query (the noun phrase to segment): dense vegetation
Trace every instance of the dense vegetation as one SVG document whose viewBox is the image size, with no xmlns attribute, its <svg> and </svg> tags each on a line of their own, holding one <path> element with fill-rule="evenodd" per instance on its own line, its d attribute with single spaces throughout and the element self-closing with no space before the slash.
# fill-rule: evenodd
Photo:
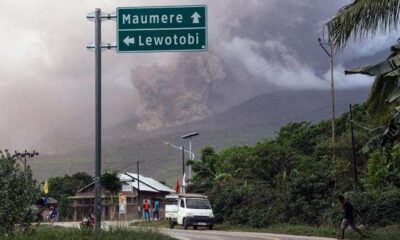
<svg viewBox="0 0 400 240">
<path fill-rule="evenodd" d="M 394 148 L 390 158 L 382 151 L 376 150 L 368 155 L 362 155 L 358 152 L 369 139 L 369 132 L 360 127 L 355 128 L 357 170 L 360 181 L 355 181 L 352 155 L 350 127 L 347 113 L 337 120 L 336 144 L 332 147 L 330 131 L 331 126 L 329 120 L 314 124 L 305 122 L 289 124 L 281 128 L 274 139 L 266 139 L 253 146 L 235 146 L 216 153 L 213 148 L 207 147 L 202 150 L 201 161 L 191 162 L 195 174 L 189 191 L 207 194 L 212 202 L 217 221 L 249 225 L 255 227 L 264 227 L 272 224 L 285 223 L 321 225 L 337 225 L 341 217 L 341 209 L 335 198 L 336 194 L 345 194 L 354 204 L 358 214 L 358 221 L 366 225 L 387 225 L 400 223 L 400 197 L 399 148 Z M 366 106 L 354 106 L 354 117 L 358 126 L 371 127 L 374 123 L 367 115 Z M 335 158 L 331 158 L 334 150 Z"/>
<path fill-rule="evenodd" d="M 93 177 L 85 172 L 78 172 L 72 175 L 67 175 L 55 177 L 48 178 L 49 191 L 47 195 L 48 197 L 52 197 L 58 201 L 59 213 L 59 220 L 67 220 L 72 218 L 72 210 L 70 206 L 71 202 L 68 197 L 75 195 L 77 191 L 85 187 L 94 182 Z M 103 173 L 101 177 L 101 185 L 110 199 L 111 203 L 114 203 L 116 194 L 120 191 L 121 185 L 116 171 L 110 170 Z"/>
<path fill-rule="evenodd" d="M 28 228 L 34 217 L 34 209 L 31 208 L 38 199 L 39 195 L 39 187 L 35 180 L 33 180 L 31 171 L 29 166 L 25 172 L 22 170 L 17 160 L 14 156 L 10 155 L 8 151 L 0 152 L 0 227 L 0 236 L 6 234 L 12 234 L 15 230 L 15 224 L 19 223 L 25 230 Z"/>
<path fill-rule="evenodd" d="M 90 184 L 93 180 L 92 176 L 91 176 L 84 172 L 78 172 L 70 176 L 68 175 L 48 178 L 48 182 L 49 188 L 48 196 L 53 198 L 58 201 L 59 215 L 60 213 L 59 219 L 64 220 L 71 219 L 72 215 L 72 211 L 70 207 L 70 201 L 67 197 L 75 195 L 76 191 Z"/>
</svg>

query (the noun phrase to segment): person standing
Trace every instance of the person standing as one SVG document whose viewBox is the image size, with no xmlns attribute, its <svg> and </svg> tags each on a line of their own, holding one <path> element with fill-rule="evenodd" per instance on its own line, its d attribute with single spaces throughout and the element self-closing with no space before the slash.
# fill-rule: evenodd
<svg viewBox="0 0 400 240">
<path fill-rule="evenodd" d="M 53 207 L 52 206 L 51 211 L 48 218 L 49 218 L 49 219 L 52 225 L 57 219 L 58 213 L 56 207 Z"/>
<path fill-rule="evenodd" d="M 159 219 L 160 205 L 160 204 L 158 200 L 156 200 L 154 205 L 153 220 L 154 222 L 155 216 L 157 216 L 157 220 L 161 220 Z"/>
<path fill-rule="evenodd" d="M 349 226 L 363 237 L 367 237 L 356 225 L 354 215 L 354 208 L 352 204 L 341 195 L 340 194 L 337 198 L 340 203 L 342 207 L 342 212 L 344 216 L 344 217 L 341 224 L 341 238 L 339 239 L 345 239 L 345 232 L 346 230 Z"/>
<path fill-rule="evenodd" d="M 149 211 L 150 209 L 150 205 L 146 199 L 143 205 L 144 212 L 144 216 L 146 221 L 150 221 L 150 215 Z"/>
</svg>

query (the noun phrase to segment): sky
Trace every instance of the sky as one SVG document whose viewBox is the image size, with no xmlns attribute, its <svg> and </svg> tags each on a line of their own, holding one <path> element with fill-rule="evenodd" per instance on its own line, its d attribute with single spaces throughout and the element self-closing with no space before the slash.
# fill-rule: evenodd
<svg viewBox="0 0 400 240">
<path fill-rule="evenodd" d="M 332 17 L 348 0 L 331 1 L 321 0 L 160 0 L 125 1 L 119 0 L 81 0 L 77 1 L 45 0 L 0 0 L 0 29 L 2 33 L 0 40 L 0 100 L 2 112 L 0 116 L 0 148 L 23 149 L 45 144 L 49 135 L 67 138 L 92 134 L 94 130 L 94 53 L 86 50 L 85 46 L 94 40 L 94 23 L 86 20 L 86 15 L 99 7 L 105 12 L 113 12 L 118 7 L 145 6 L 186 5 L 206 4 L 208 8 L 208 52 L 186 53 L 145 53 L 125 54 L 108 51 L 102 52 L 103 114 L 103 123 L 106 128 L 133 118 L 138 118 L 137 128 L 143 132 L 208 117 L 255 96 L 275 91 L 315 89 L 329 89 L 329 60 L 318 44 L 317 39 L 324 23 Z M 359 59 L 372 57 L 394 44 L 397 38 L 395 33 L 349 43 L 344 52 L 335 55 L 335 72 L 337 89 L 343 89 L 370 86 L 372 79 L 360 76 L 344 76 L 344 69 Z M 103 21 L 102 26 L 103 42 L 111 43 L 115 41 L 115 21 Z"/>
</svg>

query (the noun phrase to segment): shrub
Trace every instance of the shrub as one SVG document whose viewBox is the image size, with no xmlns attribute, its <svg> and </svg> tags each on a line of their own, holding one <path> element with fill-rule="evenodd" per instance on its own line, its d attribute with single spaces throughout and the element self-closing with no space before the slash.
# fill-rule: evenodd
<svg viewBox="0 0 400 240">
<path fill-rule="evenodd" d="M 39 187 L 35 180 L 32 179 L 32 173 L 29 167 L 28 167 L 26 172 L 22 171 L 16 159 L 10 155 L 7 151 L 3 154 L 0 150 L 0 197 L 1 201 L 0 208 L 0 235 L 10 234 L 14 232 L 15 225 L 18 223 L 22 225 L 26 230 L 33 219 L 34 213 L 31 207 L 39 197 Z"/>
</svg>

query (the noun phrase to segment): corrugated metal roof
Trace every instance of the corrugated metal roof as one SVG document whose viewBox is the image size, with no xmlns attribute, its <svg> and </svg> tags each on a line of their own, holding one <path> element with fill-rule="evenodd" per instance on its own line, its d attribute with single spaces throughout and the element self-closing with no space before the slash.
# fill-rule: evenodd
<svg viewBox="0 0 400 240">
<path fill-rule="evenodd" d="M 139 175 L 139 187 L 140 191 L 155 192 L 163 192 L 174 193 L 175 191 L 167 186 L 163 184 L 162 184 L 154 179 L 146 177 Z M 139 188 L 137 183 L 138 175 L 135 173 L 130 173 L 129 172 L 125 173 L 117 174 L 120 179 L 120 181 L 130 185 L 135 189 Z M 132 181 L 132 177 L 133 179 L 135 181 Z"/>
</svg>

